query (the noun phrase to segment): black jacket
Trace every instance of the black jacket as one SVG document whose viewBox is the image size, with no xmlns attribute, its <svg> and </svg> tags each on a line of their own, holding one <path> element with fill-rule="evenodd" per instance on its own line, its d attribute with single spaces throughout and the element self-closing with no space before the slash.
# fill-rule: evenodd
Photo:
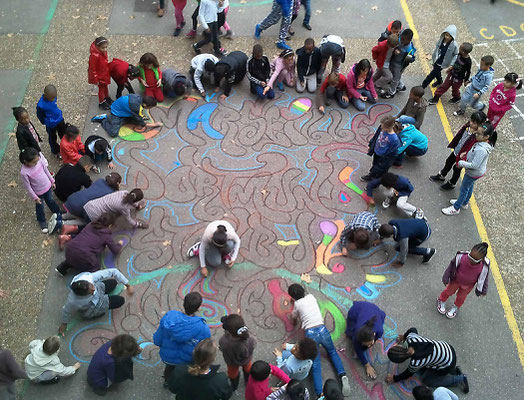
<svg viewBox="0 0 524 400">
<path fill-rule="evenodd" d="M 89 148 L 90 145 L 94 142 L 100 141 L 105 142 L 106 146 L 106 151 L 104 157 L 106 161 L 111 162 L 113 158 L 112 156 L 112 152 L 111 147 L 107 141 L 106 139 L 97 135 L 90 135 L 86 140 L 84 145 L 85 147 L 85 154 L 89 156 L 91 159 L 95 160 L 95 154 Z"/>
<path fill-rule="evenodd" d="M 216 70 L 220 65 L 226 65 L 226 72 L 225 76 L 226 82 L 226 87 L 223 93 L 227 96 L 229 96 L 233 83 L 239 83 L 244 77 L 246 73 L 246 67 L 248 59 L 248 56 L 244 53 L 240 51 L 233 51 L 223 58 L 216 64 L 215 71 L 215 86 L 218 87 L 220 86 L 220 81 L 217 77 Z"/>
<path fill-rule="evenodd" d="M 266 82 L 270 79 L 271 73 L 271 69 L 269 60 L 266 56 L 262 56 L 259 60 L 253 57 L 249 58 L 247 65 L 247 75 L 248 79 L 252 85 L 260 85 L 261 82 Z"/>
<path fill-rule="evenodd" d="M 219 365 L 212 365 L 208 374 L 196 376 L 189 374 L 186 366 L 177 366 L 172 374 L 168 377 L 167 381 L 169 389 L 172 393 L 176 394 L 176 400 L 227 400 L 232 396 L 233 390 L 225 373 L 218 371 Z"/>
<path fill-rule="evenodd" d="M 90 186 L 92 182 L 89 176 L 85 172 L 84 168 L 78 164 L 74 165 L 66 164 L 56 173 L 55 180 L 56 189 L 54 191 L 56 195 L 61 201 L 65 202 L 70 195 L 78 191 L 83 187 L 86 188 Z"/>
<path fill-rule="evenodd" d="M 319 48 L 315 47 L 311 54 L 307 54 L 304 47 L 302 47 L 296 51 L 297 57 L 297 73 L 299 81 L 302 82 L 304 81 L 304 76 L 312 75 L 317 73 L 320 69 L 322 57 Z"/>
<path fill-rule="evenodd" d="M 20 124 L 18 124 L 16 132 L 16 136 L 18 147 L 21 152 L 24 148 L 30 147 L 35 148 L 38 152 L 42 152 L 39 144 L 42 140 L 33 124 L 30 122 L 31 125 L 37 134 L 38 143 L 34 138 L 30 131 L 28 126 L 24 126 Z"/>
</svg>

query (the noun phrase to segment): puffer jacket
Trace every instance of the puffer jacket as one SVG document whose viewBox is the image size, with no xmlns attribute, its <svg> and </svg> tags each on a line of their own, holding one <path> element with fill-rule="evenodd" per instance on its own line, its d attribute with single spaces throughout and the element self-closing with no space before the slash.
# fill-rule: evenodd
<svg viewBox="0 0 524 400">
<path fill-rule="evenodd" d="M 99 50 L 95 44 L 95 42 L 93 42 L 90 47 L 90 52 L 88 72 L 88 83 L 95 84 L 110 85 L 110 75 L 108 63 L 108 57 L 107 52 L 104 53 Z"/>
</svg>

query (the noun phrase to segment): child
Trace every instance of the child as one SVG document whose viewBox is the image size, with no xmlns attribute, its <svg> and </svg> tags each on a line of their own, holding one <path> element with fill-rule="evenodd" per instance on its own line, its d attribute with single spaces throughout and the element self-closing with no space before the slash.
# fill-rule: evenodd
<svg viewBox="0 0 524 400">
<path fill-rule="evenodd" d="M 383 33 L 382 33 L 378 39 L 378 43 L 380 43 L 387 40 L 390 35 L 397 35 L 401 32 L 402 28 L 402 22 L 399 20 L 395 20 L 390 22 Z"/>
<path fill-rule="evenodd" d="M 372 166 L 368 174 L 360 177 L 361 182 L 368 182 L 374 179 L 379 178 L 388 171 L 398 154 L 398 149 L 401 145 L 399 138 L 394 129 L 395 123 L 395 118 L 391 116 L 386 116 L 381 119 L 381 124 L 377 129 L 376 133 L 370 141 L 368 154 L 373 156 Z"/>
<path fill-rule="evenodd" d="M 82 156 L 76 165 L 64 164 L 55 175 L 55 194 L 60 201 L 65 202 L 71 194 L 81 190 L 82 187 L 86 188 L 90 186 L 92 182 L 90 178 L 87 174 L 93 165 L 93 161 L 87 156 Z"/>
<path fill-rule="evenodd" d="M 270 79 L 267 85 L 264 89 L 264 94 L 274 87 L 275 81 L 280 91 L 284 91 L 284 83 L 290 87 L 294 87 L 296 82 L 295 67 L 295 58 L 293 50 L 283 50 L 271 63 L 271 70 L 273 71 Z"/>
<path fill-rule="evenodd" d="M 390 34 L 386 40 L 380 42 L 372 48 L 372 57 L 378 68 L 373 76 L 373 81 L 376 88 L 383 91 L 388 88 L 386 87 L 392 79 L 392 74 L 389 68 L 391 59 L 394 51 L 398 45 L 399 41 L 399 36 L 396 34 Z"/>
<path fill-rule="evenodd" d="M 79 129 L 76 126 L 70 125 L 66 128 L 65 134 L 61 141 L 60 146 L 60 153 L 64 164 L 70 164 L 75 165 L 78 161 L 85 153 L 85 149 L 84 145 L 81 140 L 80 133 Z"/>
<path fill-rule="evenodd" d="M 472 43 L 464 42 L 459 48 L 459 54 L 453 66 L 448 67 L 446 77 L 444 81 L 437 89 L 434 94 L 433 98 L 429 100 L 429 105 L 433 105 L 437 104 L 441 96 L 452 86 L 452 97 L 449 101 L 449 103 L 454 104 L 459 102 L 461 97 L 460 94 L 460 89 L 463 83 L 466 86 L 470 76 L 471 70 L 471 59 L 469 55 L 473 48 Z"/>
<path fill-rule="evenodd" d="M 381 93 L 381 97 L 385 99 L 390 99 L 394 97 L 397 91 L 405 91 L 406 87 L 402 81 L 401 78 L 404 71 L 408 65 L 415 61 L 415 54 L 416 50 L 412 43 L 413 33 L 412 29 L 405 29 L 401 34 L 399 40 L 400 42 L 394 50 L 393 49 L 392 55 L 389 61 L 389 67 L 391 74 L 391 79 L 387 89 Z"/>
<path fill-rule="evenodd" d="M 151 53 L 146 53 L 141 56 L 138 67 L 140 72 L 140 75 L 138 79 L 144 92 L 144 96 L 149 96 L 155 98 L 158 102 L 162 102 L 164 99 L 162 88 L 162 72 L 159 67 L 159 63 L 155 55 Z"/>
<path fill-rule="evenodd" d="M 377 217 L 373 214 L 367 211 L 363 211 L 353 216 L 352 220 L 346 225 L 340 236 L 340 244 L 343 256 L 347 256 L 349 250 L 363 249 L 368 250 L 371 245 L 370 238 L 374 246 L 380 243 L 377 241 L 378 231 L 380 224 Z"/>
<path fill-rule="evenodd" d="M 174 13 L 175 18 L 176 22 L 176 27 L 172 35 L 176 37 L 180 35 L 182 29 L 185 25 L 185 20 L 183 15 L 183 11 L 187 3 L 187 0 L 172 0 L 173 5 L 175 10 Z"/>
<path fill-rule="evenodd" d="M 276 357 L 277 366 L 283 370 L 291 379 L 303 380 L 306 379 L 313 364 L 313 361 L 316 357 L 318 353 L 318 347 L 316 342 L 312 339 L 306 337 L 300 340 L 297 344 L 283 343 L 281 347 L 282 351 L 276 348 L 274 349 L 273 353 Z"/>
<path fill-rule="evenodd" d="M 192 29 L 187 33 L 185 34 L 186 38 L 194 38 L 196 37 L 198 21 L 198 17 L 200 4 L 200 0 L 196 0 L 197 4 L 197 6 L 194 10 L 191 17 L 192 21 Z"/>
<path fill-rule="evenodd" d="M 442 213 L 446 215 L 455 215 L 459 214 L 462 207 L 466 208 L 472 195 L 475 182 L 486 173 L 488 159 L 493 147 L 490 141 L 494 136 L 495 132 L 492 126 L 489 122 L 485 122 L 478 129 L 476 133 L 476 142 L 471 148 L 465 157 L 466 159 L 462 159 L 457 162 L 457 166 L 465 169 L 465 173 L 461 185 L 459 198 L 450 200 L 451 206 L 442 209 Z"/>
<path fill-rule="evenodd" d="M 245 382 L 247 382 L 251 367 L 253 353 L 256 345 L 256 341 L 254 337 L 250 336 L 249 330 L 245 324 L 243 318 L 237 314 L 231 314 L 220 318 L 225 332 L 219 341 L 219 348 L 222 352 L 227 368 L 228 375 L 233 391 L 237 390 L 240 378 L 239 373 L 240 368 L 242 368 Z"/>
<path fill-rule="evenodd" d="M 478 71 L 472 79 L 470 84 L 467 86 L 462 95 L 459 109 L 452 114 L 456 116 L 464 115 L 468 104 L 476 110 L 483 111 L 485 105 L 480 101 L 480 97 L 488 90 L 494 75 L 494 69 L 491 67 L 494 62 L 494 58 L 489 55 L 481 58 L 480 66 Z"/>
<path fill-rule="evenodd" d="M 264 361 L 259 360 L 253 363 L 245 390 L 245 400 L 265 400 L 270 394 L 279 388 L 273 387 L 269 387 L 269 379 L 270 375 L 275 376 L 279 381 L 283 381 L 286 385 L 291 379 L 279 368 Z"/>
<path fill-rule="evenodd" d="M 369 101 L 371 104 L 375 104 L 378 97 L 375 88 L 372 77 L 373 77 L 373 70 L 368 59 L 362 59 L 351 68 L 347 76 L 347 94 L 354 106 L 359 111 L 364 111 L 365 107 L 365 102 Z"/>
<path fill-rule="evenodd" d="M 323 114 L 325 113 L 325 105 L 330 106 L 330 100 L 336 100 L 339 106 L 344 109 L 349 106 L 349 99 L 347 93 L 347 85 L 345 76 L 336 72 L 331 72 L 326 78 L 322 84 L 317 95 L 317 102 L 319 111 Z"/>
<path fill-rule="evenodd" d="M 308 92 L 313 93 L 317 90 L 317 82 L 323 78 L 319 74 L 322 60 L 320 50 L 315 44 L 314 40 L 311 38 L 307 38 L 304 43 L 304 46 L 300 48 L 296 51 L 297 57 L 297 72 L 298 78 L 296 84 L 296 89 L 298 93 L 303 93 L 307 87 Z"/>
<path fill-rule="evenodd" d="M 336 35 L 324 35 L 320 43 L 319 47 L 321 54 L 321 64 L 319 72 L 320 77 L 322 78 L 328 62 L 331 57 L 332 62 L 332 66 L 331 73 L 335 72 L 339 73 L 341 63 L 345 62 L 346 51 L 343 43 L 343 39 Z"/>
<path fill-rule="evenodd" d="M 108 64 L 110 75 L 117 85 L 117 89 L 116 96 L 117 99 L 121 97 L 123 92 L 124 88 L 126 88 L 130 94 L 135 93 L 130 81 L 135 79 L 140 76 L 140 69 L 137 67 L 122 60 L 116 58 L 112 58 L 114 59 Z"/>
<path fill-rule="evenodd" d="M 263 48 L 260 44 L 256 44 L 253 48 L 252 57 L 250 57 L 247 63 L 247 77 L 250 83 L 250 89 L 251 93 L 256 94 L 259 98 L 266 99 L 273 99 L 275 95 L 274 91 L 271 87 L 265 94 L 264 91 L 268 84 L 271 74 L 271 67 L 268 58 L 263 53 Z"/>
<path fill-rule="evenodd" d="M 0 395 L 2 399 L 11 400 L 16 400 L 16 388 L 15 381 L 19 379 L 27 379 L 27 375 L 23 368 L 19 366 L 13 355 L 9 350 L 0 348 L 0 374 L 1 378 L 0 389 Z"/>
<path fill-rule="evenodd" d="M 60 339 L 56 336 L 52 336 L 44 340 L 34 340 L 29 343 L 30 353 L 25 360 L 25 368 L 28 378 L 35 383 L 48 384 L 58 383 L 61 377 L 72 376 L 81 366 L 79 362 L 69 367 L 64 366 L 59 359 L 58 354 L 60 347 Z"/>
<path fill-rule="evenodd" d="M 61 212 L 59 207 L 53 198 L 52 191 L 55 187 L 55 181 L 36 149 L 29 147 L 20 152 L 20 160 L 23 164 L 20 172 L 22 181 L 31 198 L 35 201 L 37 220 L 40 226 L 42 233 L 54 233 L 49 231 L 46 221 L 44 210 L 44 201 L 52 212 L 61 218 Z"/>
<path fill-rule="evenodd" d="M 433 83 L 432 87 L 436 88 L 443 83 L 441 73 L 442 69 L 446 69 L 454 64 L 458 55 L 458 46 L 456 42 L 457 30 L 456 25 L 449 25 L 442 33 L 437 43 L 432 55 L 432 60 L 433 66 L 432 70 L 423 81 L 422 86 L 424 89 L 430 84 L 433 79 L 437 81 Z"/>
<path fill-rule="evenodd" d="M 415 399 L 416 400 L 459 400 L 458 396 L 450 390 L 444 387 L 438 387 L 434 392 L 428 387 L 424 385 L 420 385 L 413 388 L 412 393 Z"/>
<path fill-rule="evenodd" d="M 20 151 L 30 147 L 35 149 L 37 153 L 41 153 L 40 143 L 42 143 L 42 140 L 39 135 L 31 121 L 27 110 L 23 107 L 12 107 L 13 115 L 18 123 L 16 131 L 16 137 L 18 146 Z"/>
<path fill-rule="evenodd" d="M 439 313 L 451 319 L 455 317 L 459 309 L 463 304 L 469 292 L 475 288 L 475 292 L 478 297 L 487 295 L 490 261 L 487 257 L 488 244 L 484 242 L 476 244 L 469 252 L 457 252 L 456 256 L 452 259 L 444 273 L 442 280 L 446 287 L 437 299 L 437 309 Z M 446 313 L 446 300 L 457 292 L 457 296 L 453 305 Z"/>
<path fill-rule="evenodd" d="M 399 135 L 402 145 L 398 150 L 398 155 L 393 164 L 393 165 L 400 168 L 406 155 L 409 157 L 420 157 L 427 153 L 428 147 L 428 138 L 413 125 L 408 124 L 403 126 L 398 120 L 395 124 L 395 132 Z"/>
<path fill-rule="evenodd" d="M 521 90 L 523 83 L 521 78 L 519 81 L 517 73 L 509 73 L 504 76 L 504 82 L 499 83 L 491 92 L 487 117 L 494 129 L 496 129 L 500 121 L 507 111 L 511 110 L 516 98 L 516 90 Z"/>
<path fill-rule="evenodd" d="M 90 47 L 90 52 L 88 74 L 88 83 L 98 85 L 99 108 L 109 111 L 112 100 L 109 96 L 108 87 L 111 78 L 110 76 L 107 51 L 108 47 L 108 40 L 104 37 L 97 37 Z"/>
<path fill-rule="evenodd" d="M 218 58 L 210 54 L 201 54 L 193 57 L 191 61 L 190 74 L 194 85 L 205 100 L 206 95 L 204 87 L 202 83 L 202 77 L 207 76 L 209 79 L 213 75 L 215 70 L 216 64 L 219 60 Z"/>
<path fill-rule="evenodd" d="M 85 150 L 85 154 L 90 157 L 93 162 L 95 163 L 92 168 L 93 171 L 98 174 L 101 172 L 100 167 L 96 165 L 99 161 L 107 161 L 110 169 L 114 168 L 112 153 L 112 150 L 107 140 L 99 136 L 95 135 L 90 135 L 86 140 L 84 146 Z"/>
<path fill-rule="evenodd" d="M 44 89 L 44 93 L 38 102 L 36 108 L 37 112 L 37 116 L 42 125 L 45 125 L 48 135 L 48 139 L 52 154 L 53 154 L 59 157 L 60 151 L 60 147 L 58 143 L 58 136 L 61 140 L 65 133 L 66 126 L 60 109 L 57 105 L 57 91 L 55 85 L 47 85 Z"/>
<path fill-rule="evenodd" d="M 383 208 L 388 208 L 396 197 L 396 204 L 398 208 L 405 212 L 408 217 L 418 218 L 420 219 L 424 217 L 424 213 L 421 209 L 411 205 L 408 201 L 410 195 L 414 189 L 408 178 L 387 172 L 380 177 L 369 182 L 366 189 L 366 195 L 371 199 L 369 203 L 373 203 L 371 198 L 374 189 L 381 185 L 383 185 L 387 190 L 386 197 L 382 204 Z"/>
<path fill-rule="evenodd" d="M 293 306 L 293 310 L 291 314 L 291 323 L 296 324 L 300 318 L 302 328 L 305 332 L 305 336 L 312 339 L 324 347 L 335 368 L 337 374 L 342 384 L 342 390 L 345 396 L 349 396 L 350 390 L 348 378 L 341 360 L 334 345 L 330 334 L 326 327 L 317 301 L 312 294 L 306 294 L 304 287 L 298 284 L 291 284 L 288 289 L 288 294 L 290 295 Z M 312 370 L 315 392 L 318 397 L 322 392 L 322 376 L 320 355 L 320 351 L 313 362 Z"/>
<path fill-rule="evenodd" d="M 310 400 L 309 392 L 304 383 L 299 380 L 295 379 L 291 379 L 288 383 L 272 393 L 265 400 Z"/>
<path fill-rule="evenodd" d="M 162 81 L 163 89 L 165 96 L 173 98 L 177 98 L 181 95 L 183 99 L 187 99 L 190 96 L 192 88 L 192 84 L 191 79 L 187 78 L 184 74 L 178 72 L 172 69 L 167 69 L 163 71 L 162 77 Z"/>
<path fill-rule="evenodd" d="M 273 0 L 273 5 L 270 14 L 261 22 L 255 26 L 255 31 L 254 36 L 258 41 L 262 32 L 281 20 L 279 35 L 279 40 L 276 42 L 277 48 L 284 50 L 292 50 L 291 47 L 286 44 L 287 37 L 291 23 L 292 15 L 293 0 Z"/>
<path fill-rule="evenodd" d="M 481 111 L 476 111 L 470 116 L 470 121 L 462 126 L 447 147 L 453 149 L 453 150 L 447 159 L 446 159 L 444 167 L 435 175 L 430 176 L 429 179 L 435 182 L 445 182 L 445 178 L 448 172 L 453 168 L 453 175 L 449 181 L 440 186 L 440 190 L 450 190 L 454 188 L 460 176 L 461 168 L 457 167 L 456 165 L 463 148 L 471 149 L 469 146 L 465 146 L 471 137 L 475 141 L 475 134 L 479 126 L 483 124 L 486 120 L 486 115 Z"/>
<path fill-rule="evenodd" d="M 215 93 L 219 92 L 222 79 L 225 79 L 226 86 L 223 93 L 220 97 L 221 100 L 225 100 L 230 94 L 233 84 L 237 84 L 241 82 L 246 74 L 248 57 L 246 54 L 240 51 L 233 51 L 218 62 L 216 63 L 214 72 L 215 84 Z"/>
<path fill-rule="evenodd" d="M 216 0 L 201 0 L 199 8 L 198 17 L 202 26 L 204 29 L 204 38 L 200 41 L 191 45 L 194 51 L 198 56 L 201 52 L 200 48 L 208 43 L 212 42 L 215 56 L 220 57 L 225 56 L 227 53 L 221 46 L 218 36 L 218 5 Z"/>
<path fill-rule="evenodd" d="M 403 108 L 397 116 L 397 120 L 402 124 L 411 124 L 415 126 L 415 128 L 420 129 L 421 125 L 423 122 L 427 106 L 427 101 L 424 97 L 424 88 L 421 86 L 416 86 L 411 88 L 410 93 L 408 100 Z"/>
</svg>

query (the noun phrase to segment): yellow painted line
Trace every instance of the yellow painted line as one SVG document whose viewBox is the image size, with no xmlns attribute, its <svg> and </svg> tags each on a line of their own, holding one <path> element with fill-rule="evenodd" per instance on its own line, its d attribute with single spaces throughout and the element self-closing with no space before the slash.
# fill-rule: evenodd
<svg viewBox="0 0 524 400">
<path fill-rule="evenodd" d="M 491 244 L 476 201 L 474 195 L 470 198 L 470 204 L 479 235 L 482 241 L 487 242 L 489 246 L 487 254 L 491 261 L 490 267 L 493 278 L 495 282 L 507 322 L 517 349 L 518 354 L 522 368 L 524 369 L 524 343 L 517 324 L 498 264 L 494 255 Z M 414 34 L 413 38 L 415 45 L 419 52 L 424 54 L 420 58 L 424 72 L 427 74 L 430 72 L 430 66 L 425 56 L 425 52 L 422 47 L 421 42 L 406 0 L 400 0 L 400 4 L 403 10 L 407 22 Z M 448 119 L 440 101 L 437 108 L 447 138 L 449 142 L 453 137 Z M 517 4 L 520 2 L 513 2 Z"/>
<path fill-rule="evenodd" d="M 524 2 L 516 0 L 506 0 L 510 3 L 522 6 L 524 7 Z"/>
</svg>

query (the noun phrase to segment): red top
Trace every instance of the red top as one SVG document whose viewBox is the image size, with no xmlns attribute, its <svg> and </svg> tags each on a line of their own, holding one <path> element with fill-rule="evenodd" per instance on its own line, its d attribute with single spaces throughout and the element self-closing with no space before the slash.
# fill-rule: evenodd
<svg viewBox="0 0 524 400">
<path fill-rule="evenodd" d="M 60 145 L 60 153 L 62 157 L 63 164 L 69 164 L 76 165 L 78 161 L 83 155 L 78 152 L 85 153 L 84 145 L 81 140 L 80 135 L 78 135 L 74 141 L 68 141 L 65 137 L 61 140 Z"/>
<path fill-rule="evenodd" d="M 147 86 L 152 87 L 156 87 L 158 86 L 157 81 L 154 70 L 148 68 L 144 68 L 144 73 L 145 79 Z M 162 74 L 160 68 L 158 68 L 158 80 L 162 80 Z"/>
<path fill-rule="evenodd" d="M 384 40 L 372 48 L 372 57 L 374 61 L 375 61 L 378 68 L 383 68 L 384 64 L 388 51 L 389 47 L 388 46 L 387 40 Z"/>
<path fill-rule="evenodd" d="M 339 79 L 336 89 L 346 91 L 346 78 L 343 74 L 339 74 Z M 320 90 L 321 93 L 324 94 L 326 89 L 328 86 L 328 82 L 329 76 L 328 76 L 321 85 Z"/>
<path fill-rule="evenodd" d="M 97 84 L 110 85 L 110 76 L 108 64 L 108 57 L 107 52 L 101 52 L 93 41 L 90 48 L 90 52 L 88 72 L 88 83 L 93 84 Z"/>
<path fill-rule="evenodd" d="M 454 281 L 462 285 L 467 286 L 474 286 L 477 282 L 478 278 L 482 271 L 483 267 L 483 261 L 477 264 L 473 264 L 466 253 L 461 256 L 460 264 L 457 269 L 456 275 Z"/>
<path fill-rule="evenodd" d="M 273 392 L 269 386 L 269 377 L 262 381 L 258 381 L 254 380 L 250 375 L 245 389 L 245 400 L 264 400 Z M 270 364 L 271 372 L 270 374 L 276 377 L 281 381 L 283 381 L 286 385 L 291 379 L 279 368 Z"/>
<path fill-rule="evenodd" d="M 111 78 L 119 85 L 125 85 L 128 80 L 128 73 L 129 63 L 119 59 L 114 58 L 108 65 Z"/>
</svg>

